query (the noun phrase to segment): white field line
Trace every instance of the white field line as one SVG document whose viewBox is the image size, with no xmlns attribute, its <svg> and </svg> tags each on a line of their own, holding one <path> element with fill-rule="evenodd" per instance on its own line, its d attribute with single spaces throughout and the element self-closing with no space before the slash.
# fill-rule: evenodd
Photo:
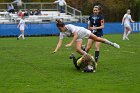
<svg viewBox="0 0 140 93">
<path fill-rule="evenodd" d="M 120 51 L 118 52 L 129 53 L 134 54 L 136 52 L 130 51 L 126 51 L 122 50 L 124 51 Z M 111 50 L 103 50 L 107 52 Z"/>
</svg>

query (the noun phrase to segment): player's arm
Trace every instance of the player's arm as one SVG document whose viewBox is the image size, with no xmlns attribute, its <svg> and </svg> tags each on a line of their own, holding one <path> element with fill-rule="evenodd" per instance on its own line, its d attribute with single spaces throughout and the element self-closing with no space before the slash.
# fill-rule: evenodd
<svg viewBox="0 0 140 93">
<path fill-rule="evenodd" d="M 89 19 L 88 24 L 88 29 L 91 30 L 93 29 L 89 28 L 93 26 L 92 25 Z"/>
<path fill-rule="evenodd" d="M 64 1 L 65 6 L 67 3 L 66 4 L 65 0 Z"/>
<path fill-rule="evenodd" d="M 56 53 L 58 51 L 62 44 L 63 39 L 59 39 L 59 40 L 55 49 L 53 52 L 54 53 Z"/>
<path fill-rule="evenodd" d="M 73 33 L 74 36 L 72 40 L 69 44 L 66 45 L 66 47 L 68 47 L 72 46 L 72 45 L 76 40 L 78 37 L 77 33 L 76 32 L 75 30 Z"/>
<path fill-rule="evenodd" d="M 60 1 L 57 0 L 52 3 L 58 3 Z"/>
<path fill-rule="evenodd" d="M 90 30 L 94 30 L 92 29 L 93 25 L 91 22 L 91 17 L 90 15 L 88 22 L 88 29 Z"/>
<path fill-rule="evenodd" d="M 98 27 L 94 27 L 90 22 L 88 29 L 91 30 L 103 29 L 104 27 L 104 18 L 102 18 L 100 22 L 101 24 L 102 25 Z"/>
<path fill-rule="evenodd" d="M 126 16 L 126 14 L 125 14 L 122 19 L 122 24 L 121 25 L 125 24 L 124 23 L 124 20 Z"/>
<path fill-rule="evenodd" d="M 101 22 L 101 26 L 97 27 L 93 27 L 93 30 L 102 29 L 104 28 L 104 19 L 99 22 Z"/>
<path fill-rule="evenodd" d="M 17 28 L 21 27 L 20 26 L 20 21 L 19 24 L 18 23 Z"/>
<path fill-rule="evenodd" d="M 131 17 L 130 20 L 131 22 L 135 22 L 134 19 L 133 21 Z"/>
<path fill-rule="evenodd" d="M 17 3 L 17 2 L 16 0 L 11 3 L 14 4 L 12 3 Z"/>
<path fill-rule="evenodd" d="M 131 19 L 131 23 L 132 21 L 134 24 L 135 21 Z"/>
</svg>

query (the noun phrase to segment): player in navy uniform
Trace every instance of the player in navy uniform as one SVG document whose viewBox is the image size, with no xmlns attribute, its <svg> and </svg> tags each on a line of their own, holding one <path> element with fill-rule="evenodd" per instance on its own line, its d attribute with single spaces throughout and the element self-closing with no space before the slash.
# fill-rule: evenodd
<svg viewBox="0 0 140 93">
<path fill-rule="evenodd" d="M 103 35 L 103 31 L 102 30 L 104 27 L 104 18 L 100 13 L 99 15 L 101 8 L 100 6 L 94 6 L 93 9 L 93 13 L 94 14 L 90 15 L 88 24 L 89 26 L 88 27 L 89 31 L 90 29 L 92 33 L 99 37 L 102 37 Z M 98 62 L 99 54 L 100 42 L 96 41 L 93 40 L 89 38 L 88 41 L 85 51 L 88 52 L 89 52 L 89 51 L 92 46 L 94 42 L 96 42 L 95 45 L 95 61 Z"/>
</svg>

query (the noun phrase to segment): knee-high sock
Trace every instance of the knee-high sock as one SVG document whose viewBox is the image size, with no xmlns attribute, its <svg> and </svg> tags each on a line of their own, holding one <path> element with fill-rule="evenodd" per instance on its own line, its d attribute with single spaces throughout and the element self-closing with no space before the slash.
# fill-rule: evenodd
<svg viewBox="0 0 140 93">
<path fill-rule="evenodd" d="M 128 31 L 128 32 L 126 36 L 128 37 L 130 35 L 131 31 Z"/>
<path fill-rule="evenodd" d="M 106 39 L 107 40 L 103 43 L 107 44 L 112 45 L 113 47 L 114 43 Z"/>
<path fill-rule="evenodd" d="M 75 56 L 73 58 L 73 63 L 74 65 L 77 69 L 78 70 L 81 68 L 77 66 L 77 60 Z"/>
<path fill-rule="evenodd" d="M 17 37 L 19 38 L 23 35 L 21 34 Z"/>
<path fill-rule="evenodd" d="M 22 34 L 22 39 L 26 39 L 24 37 L 24 34 Z"/>
<path fill-rule="evenodd" d="M 125 39 L 126 35 L 126 31 L 124 31 L 123 37 L 123 41 Z"/>
<path fill-rule="evenodd" d="M 99 55 L 99 51 L 95 51 L 95 61 L 98 62 Z"/>
</svg>

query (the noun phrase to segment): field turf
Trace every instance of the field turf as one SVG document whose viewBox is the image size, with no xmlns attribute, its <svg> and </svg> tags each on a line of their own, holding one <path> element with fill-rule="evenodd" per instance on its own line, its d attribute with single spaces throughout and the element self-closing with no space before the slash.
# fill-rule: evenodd
<svg viewBox="0 0 140 93">
<path fill-rule="evenodd" d="M 75 69 L 73 63 L 72 65 L 72 60 L 69 59 L 69 55 L 74 52 L 77 57 L 80 55 L 75 52 L 74 46 L 65 49 L 65 44 L 69 43 L 72 38 L 65 38 L 63 44 L 61 48 L 57 53 L 53 54 L 52 53 L 58 41 L 58 37 L 54 36 L 38 37 L 28 37 L 24 40 L 18 40 L 14 37 L 8 38 L 0 38 L 0 93 L 140 93 L 140 34 L 139 33 L 135 34 L 131 34 L 129 42 L 128 40 L 122 41 L 122 34 L 110 35 L 106 35 L 104 37 L 121 45 L 120 50 L 102 43 L 100 51 L 100 57 L 97 72 L 93 73 L 84 73 Z M 94 53 L 93 47 L 90 51 L 91 54 L 95 54 Z M 86 43 L 88 40 L 83 41 Z"/>
</svg>

